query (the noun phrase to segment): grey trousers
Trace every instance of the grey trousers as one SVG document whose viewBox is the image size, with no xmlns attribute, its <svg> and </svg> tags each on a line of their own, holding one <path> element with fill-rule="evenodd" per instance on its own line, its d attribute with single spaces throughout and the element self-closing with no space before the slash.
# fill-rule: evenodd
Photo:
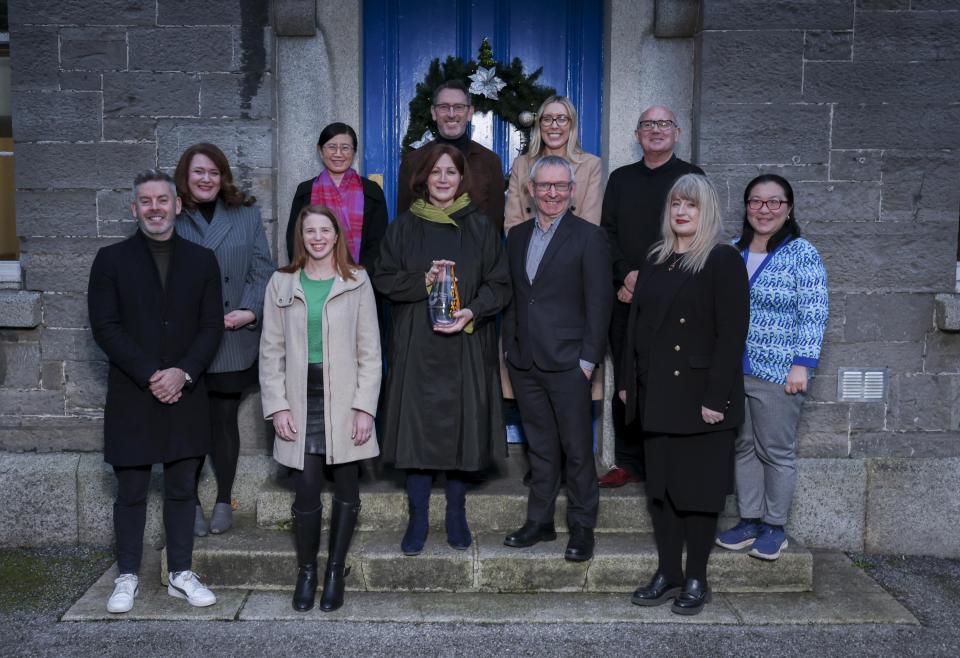
<svg viewBox="0 0 960 658">
<path fill-rule="evenodd" d="M 735 444 L 736 454 L 735 471 L 739 511 L 741 518 L 759 518 L 769 525 L 786 525 L 796 484 L 796 431 L 805 394 L 787 395 L 783 385 L 747 375 L 745 379 L 746 406 L 744 423 L 740 429 Z"/>
</svg>

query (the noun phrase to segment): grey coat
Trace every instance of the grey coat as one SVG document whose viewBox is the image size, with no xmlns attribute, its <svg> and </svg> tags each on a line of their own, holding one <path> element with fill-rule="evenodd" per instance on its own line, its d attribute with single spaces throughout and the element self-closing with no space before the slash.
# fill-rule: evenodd
<svg viewBox="0 0 960 658">
<path fill-rule="evenodd" d="M 225 331 L 216 356 L 206 372 L 215 373 L 242 371 L 253 365 L 258 355 L 264 295 L 267 283 L 275 268 L 275 263 L 270 253 L 259 210 L 256 206 L 228 208 L 218 199 L 213 221 L 208 224 L 199 210 L 185 210 L 176 218 L 176 230 L 180 236 L 214 251 L 220 270 L 223 299 L 222 306 L 224 315 L 234 310 L 247 309 L 256 315 L 255 321 L 236 331 Z"/>
</svg>

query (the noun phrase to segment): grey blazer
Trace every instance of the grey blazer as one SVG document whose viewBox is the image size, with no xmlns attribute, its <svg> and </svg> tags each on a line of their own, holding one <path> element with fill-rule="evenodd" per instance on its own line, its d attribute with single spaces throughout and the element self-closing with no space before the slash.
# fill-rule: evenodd
<svg viewBox="0 0 960 658">
<path fill-rule="evenodd" d="M 179 235 L 213 251 L 220 268 L 223 299 L 222 307 L 224 315 L 234 310 L 247 309 L 256 315 L 255 321 L 236 331 L 225 331 L 216 356 L 206 372 L 219 373 L 245 370 L 255 363 L 258 356 L 262 313 L 266 286 L 276 266 L 270 252 L 259 210 L 256 206 L 228 208 L 218 199 L 213 221 L 208 224 L 199 210 L 184 210 L 176 219 L 176 229 Z"/>
</svg>

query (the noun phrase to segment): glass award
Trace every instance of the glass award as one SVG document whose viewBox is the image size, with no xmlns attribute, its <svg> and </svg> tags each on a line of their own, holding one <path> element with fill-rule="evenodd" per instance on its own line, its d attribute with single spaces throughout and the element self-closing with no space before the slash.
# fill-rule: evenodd
<svg viewBox="0 0 960 658">
<path fill-rule="evenodd" d="M 430 320 L 433 326 L 449 326 L 455 324 L 457 320 L 453 315 L 461 309 L 459 289 L 456 280 L 455 265 L 443 265 L 429 293 L 428 302 Z"/>
</svg>

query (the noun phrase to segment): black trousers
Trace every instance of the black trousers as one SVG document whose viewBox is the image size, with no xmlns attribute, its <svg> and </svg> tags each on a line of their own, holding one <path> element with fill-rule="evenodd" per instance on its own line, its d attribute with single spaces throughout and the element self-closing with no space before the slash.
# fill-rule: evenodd
<svg viewBox="0 0 960 658">
<path fill-rule="evenodd" d="M 202 456 L 164 463 L 164 496 L 163 515 L 169 571 L 173 572 L 190 570 L 192 565 L 193 527 L 195 500 L 195 473 Z M 118 566 L 120 574 L 138 574 L 141 566 L 148 490 L 152 465 L 113 467 L 118 483 L 117 497 L 114 506 L 114 525 Z"/>
<path fill-rule="evenodd" d="M 639 423 L 635 422 L 628 426 L 625 422 L 625 406 L 616 393 L 612 400 L 612 417 L 614 432 L 615 463 L 641 479 L 645 478 L 644 448 Z M 628 326 L 630 305 L 614 299 L 613 308 L 609 333 L 611 352 L 615 373 L 620 367 L 625 345 Z"/>
<path fill-rule="evenodd" d="M 599 496 L 593 450 L 590 384 L 579 367 L 559 372 L 542 371 L 534 365 L 530 370 L 521 370 L 510 365 L 509 370 L 527 441 L 531 478 L 529 490 L 527 518 L 538 523 L 553 523 L 556 497 L 560 487 L 562 466 L 566 465 L 567 524 L 591 528 L 596 526 Z"/>
<path fill-rule="evenodd" d="M 332 481 L 334 488 L 333 494 L 336 499 L 346 502 L 354 503 L 359 501 L 359 485 L 358 480 L 359 472 L 358 461 L 335 465 L 326 465 L 324 455 L 304 454 L 304 470 L 295 472 L 295 498 L 293 507 L 300 512 L 309 512 L 317 509 L 321 504 L 323 490 L 327 481 Z"/>
<path fill-rule="evenodd" d="M 677 510 L 668 492 L 663 500 L 651 498 L 649 502 L 649 508 L 653 523 L 659 563 L 658 570 L 672 583 L 682 583 L 684 579 L 684 571 L 682 567 L 682 552 L 685 544 L 687 549 L 686 578 L 694 578 L 706 584 L 707 566 L 709 556 L 713 546 L 719 513 L 685 511 Z"/>
<path fill-rule="evenodd" d="M 238 392 L 230 392 L 208 391 L 212 446 L 210 455 L 217 484 L 217 503 L 231 503 L 232 489 L 237 471 L 240 448 L 240 441 L 238 423 L 238 414 L 243 395 Z M 195 478 L 198 487 L 202 472 L 204 460 L 202 456 L 197 466 Z M 200 505 L 198 496 L 195 504 Z"/>
</svg>

